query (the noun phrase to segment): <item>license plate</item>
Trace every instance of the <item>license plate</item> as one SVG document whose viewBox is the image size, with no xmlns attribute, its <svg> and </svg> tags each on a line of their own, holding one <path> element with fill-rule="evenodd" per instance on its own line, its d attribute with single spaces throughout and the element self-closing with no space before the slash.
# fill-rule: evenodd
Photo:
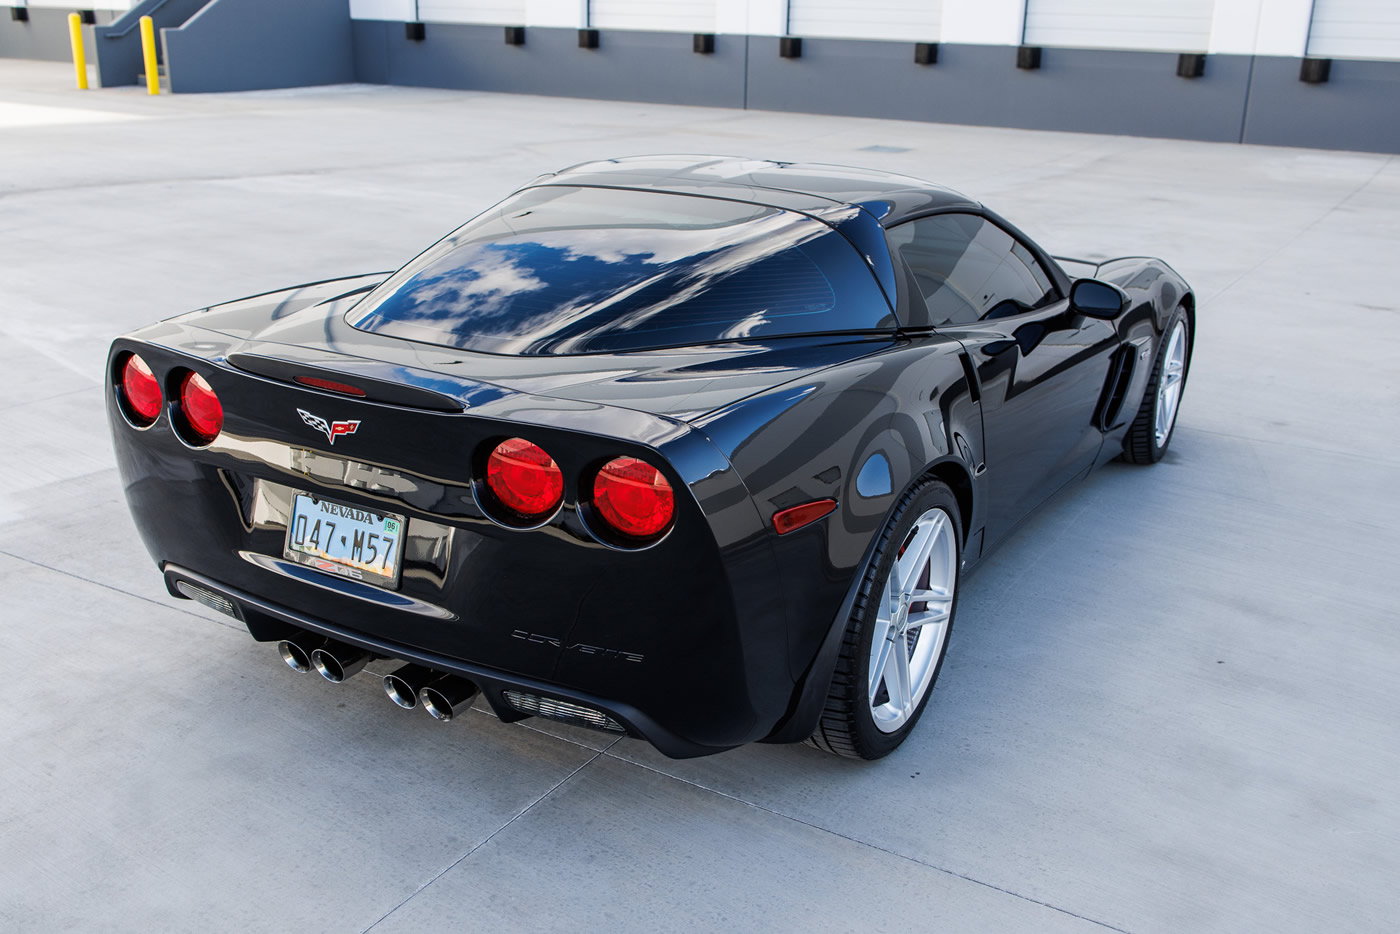
<svg viewBox="0 0 1400 934">
<path fill-rule="evenodd" d="M 335 502 L 298 492 L 294 495 L 284 552 L 286 558 L 325 572 L 389 588 L 397 586 L 401 564 L 401 541 L 406 525 L 405 517 Z"/>
</svg>

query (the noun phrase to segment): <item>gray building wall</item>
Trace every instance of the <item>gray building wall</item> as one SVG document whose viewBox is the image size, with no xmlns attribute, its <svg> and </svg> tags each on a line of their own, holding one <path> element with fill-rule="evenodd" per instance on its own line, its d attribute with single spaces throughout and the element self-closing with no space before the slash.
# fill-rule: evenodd
<svg viewBox="0 0 1400 934">
<path fill-rule="evenodd" d="M 1310 86 L 1299 81 L 1300 58 L 1209 55 L 1203 78 L 1176 77 L 1176 55 L 1167 53 L 1045 48 L 1037 71 L 1018 70 L 1012 46 L 942 45 L 935 65 L 915 64 L 912 43 L 807 38 L 800 59 L 780 58 L 778 37 L 718 35 L 713 55 L 694 54 L 689 33 L 602 30 L 598 49 L 579 49 L 576 29 L 530 27 L 523 47 L 504 44 L 502 27 L 428 23 L 424 41 L 407 40 L 403 23 L 349 19 L 347 0 L 212 0 L 169 0 L 156 14 L 166 58 L 173 92 L 249 90 L 353 81 L 550 95 L 882 117 L 969 124 L 1400 153 L 1400 62 L 1333 60 L 1329 82 Z M 0 10 L 0 56 L 70 60 L 66 10 L 31 9 L 29 23 L 14 22 Z M 133 29 L 120 40 L 94 39 L 94 27 L 84 27 L 89 63 L 98 63 L 102 85 L 133 83 L 141 71 L 139 35 Z M 135 9 L 113 29 L 98 25 L 97 36 L 118 32 L 140 14 Z M 98 12 L 99 24 L 112 22 L 113 13 Z"/>
<path fill-rule="evenodd" d="M 693 54 L 690 34 L 602 30 L 597 50 L 578 49 L 576 30 L 529 28 L 525 47 L 505 46 L 501 27 L 428 23 L 424 41 L 406 40 L 402 22 L 354 21 L 355 75 L 366 82 L 880 117 L 969 124 L 1400 153 L 1400 62 L 1333 61 L 1330 83 L 1314 86 L 1299 82 L 1300 59 L 1225 55 L 1209 55 L 1202 78 L 1187 79 L 1176 76 L 1177 55 L 1171 53 L 1044 48 L 1039 70 L 1017 70 L 1014 46 L 941 45 L 937 64 L 922 67 L 913 61 L 913 43 L 805 38 L 800 59 L 781 59 L 777 36 L 717 36 L 714 56 Z"/>
<path fill-rule="evenodd" d="M 214 0 L 181 26 L 159 30 L 172 92 L 238 91 L 342 83 L 354 80 L 353 40 L 347 0 Z"/>
<path fill-rule="evenodd" d="M 12 20 L 8 5 L 0 6 L 0 58 L 16 58 L 71 62 L 72 58 L 67 18 L 74 10 L 40 8 L 29 8 L 29 22 L 19 22 Z M 88 63 L 93 65 L 97 59 L 92 26 L 83 26 L 84 46 Z M 108 23 L 115 17 L 111 11 L 97 11 L 95 17 L 98 24 Z"/>
<path fill-rule="evenodd" d="M 714 54 L 694 54 L 691 34 L 657 32 L 611 31 L 601 33 L 599 49 L 579 49 L 577 29 L 528 28 L 524 46 L 505 45 L 503 27 L 428 23 L 423 41 L 406 40 L 404 23 L 358 20 L 353 22 L 355 67 L 357 80 L 380 83 L 730 107 L 744 107 L 745 63 L 748 40 L 746 36 L 716 36 Z"/>
<path fill-rule="evenodd" d="M 1400 62 L 1333 60 L 1328 83 L 1311 85 L 1298 81 L 1301 60 L 1292 58 L 1255 57 L 1242 142 L 1379 152 L 1400 153 Z"/>
<path fill-rule="evenodd" d="M 775 37 L 751 37 L 748 74 L 748 106 L 763 109 L 873 116 L 968 124 L 1226 141 L 1239 141 L 1249 70 L 1248 57 L 1211 56 L 1205 77 L 1187 80 L 1176 76 L 1177 55 L 1162 53 L 1058 49 L 1044 48 L 1041 69 L 1017 70 L 1015 47 L 960 45 L 940 45 L 937 65 L 921 66 L 913 61 L 914 44 L 830 39 L 803 39 L 802 58 L 782 59 Z"/>
</svg>

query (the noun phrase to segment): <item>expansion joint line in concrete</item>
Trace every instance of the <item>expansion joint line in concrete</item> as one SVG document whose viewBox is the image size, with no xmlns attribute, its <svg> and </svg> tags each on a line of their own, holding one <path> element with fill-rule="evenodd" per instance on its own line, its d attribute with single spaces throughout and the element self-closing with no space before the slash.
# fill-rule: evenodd
<svg viewBox="0 0 1400 934">
<path fill-rule="evenodd" d="M 4 405 L 0 405 L 0 412 L 3 412 L 29 405 L 35 405 L 49 402 L 75 395 L 100 390 L 100 382 L 94 378 L 92 384 L 81 387 L 77 389 L 60 392 L 55 394 Z M 46 358 L 52 360 L 61 365 L 66 365 L 63 361 L 49 355 L 45 354 Z M 86 378 L 90 378 L 91 374 L 83 372 L 79 374 Z M 5 339 L 10 339 L 10 335 L 4 335 Z"/>
<path fill-rule="evenodd" d="M 605 748 L 597 751 L 593 756 L 573 769 L 563 778 L 541 795 L 532 801 L 507 821 L 440 871 L 363 930 L 360 934 L 367 934 L 410 901 L 432 885 L 440 878 L 460 864 L 521 818 L 536 806 L 547 799 L 576 775 L 603 755 L 618 740 L 615 740 Z"/>
<path fill-rule="evenodd" d="M 786 819 L 818 831 L 886 854 L 1005 895 L 1012 897 L 1120 934 L 1133 934 L 1127 930 L 1055 905 L 882 846 L 840 832 L 753 802 L 729 793 L 677 776 L 638 762 L 611 755 L 609 747 L 600 752 L 618 761 L 635 766 L 700 790 L 720 796 L 782 819 Z"/>
<path fill-rule="evenodd" d="M 0 549 L 0 554 L 39 568 L 43 569 L 157 606 L 169 610 L 182 613 L 205 622 L 211 622 L 243 632 L 245 628 L 240 624 L 227 623 L 220 619 L 214 619 L 156 600 L 98 581 L 83 576 L 64 569 L 52 566 L 21 555 Z"/>
<path fill-rule="evenodd" d="M 1264 266 L 1318 225 L 1325 221 L 1373 183 L 1395 160 L 1397 156 L 1391 155 L 1385 158 L 1370 176 L 1363 181 L 1354 189 L 1314 219 L 1305 225 L 1269 254 L 1218 291 L 1212 294 L 1208 300 L 1213 302 Z"/>
</svg>

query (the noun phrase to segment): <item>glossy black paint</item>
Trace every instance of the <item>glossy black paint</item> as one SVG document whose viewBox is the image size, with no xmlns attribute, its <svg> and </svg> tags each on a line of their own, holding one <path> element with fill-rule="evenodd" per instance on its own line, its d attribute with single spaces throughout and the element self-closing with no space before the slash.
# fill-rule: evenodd
<svg viewBox="0 0 1400 934">
<path fill-rule="evenodd" d="M 582 165 L 535 183 L 654 190 L 753 202 L 814 218 L 856 246 L 899 325 L 870 332 L 748 339 L 664 349 L 554 356 L 491 355 L 352 328 L 346 316 L 387 274 L 314 284 L 192 312 L 118 338 L 109 357 L 108 414 L 121 474 L 138 531 L 170 583 L 189 580 L 230 596 L 259 640 L 306 627 L 377 652 L 472 677 L 503 717 L 517 718 L 501 697 L 509 687 L 599 706 L 670 756 L 701 755 L 755 740 L 793 741 L 810 734 L 870 544 L 903 490 L 932 472 L 953 487 L 961 508 L 968 568 L 1057 489 L 1115 454 L 1143 393 L 1165 319 L 1180 302 L 1195 311 L 1187 285 L 1160 260 L 1127 259 L 1075 267 L 1123 290 L 1129 305 L 1112 321 L 1080 315 L 1069 306 L 1070 277 L 1036 245 L 1020 238 L 1051 274 L 1059 299 L 1022 315 L 932 329 L 902 260 L 888 248 L 883 229 L 925 214 L 956 210 L 1004 221 L 962 196 L 914 179 L 852 169 L 694 157 L 652 157 Z M 282 561 L 287 503 L 295 490 L 408 516 L 410 534 L 400 588 L 391 592 Z M 191 449 L 172 432 L 170 410 L 144 430 L 129 424 L 117 403 L 116 362 L 129 350 L 142 354 L 162 381 L 183 368 L 203 374 L 225 406 L 224 432 L 207 448 Z M 590 516 L 588 479 L 602 462 L 625 453 L 660 468 L 677 493 L 675 526 L 660 541 L 645 548 L 618 547 Z M 514 435 L 544 446 L 565 473 L 564 505 L 549 521 L 531 531 L 503 526 L 480 494 L 482 452 Z M 835 513 L 785 536 L 771 529 L 774 512 L 825 497 L 837 500 Z M 290 382 L 299 370 L 378 390 L 356 399 Z M 299 407 L 328 420 L 358 420 L 359 430 L 330 444 L 297 415 Z"/>
</svg>

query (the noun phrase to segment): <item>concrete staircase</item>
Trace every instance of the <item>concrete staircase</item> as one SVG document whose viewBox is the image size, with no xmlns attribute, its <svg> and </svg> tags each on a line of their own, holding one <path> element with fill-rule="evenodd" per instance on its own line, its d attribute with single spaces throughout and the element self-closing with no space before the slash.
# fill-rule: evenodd
<svg viewBox="0 0 1400 934">
<path fill-rule="evenodd" d="M 141 16 L 150 15 L 154 21 L 158 54 L 163 62 L 164 56 L 162 29 L 180 27 L 208 4 L 211 0 L 142 0 L 108 25 L 96 27 L 95 34 L 96 54 L 101 87 L 109 87 L 136 84 L 144 85 L 144 65 L 139 26 Z M 162 77 L 162 89 L 168 89 L 166 79 Z"/>
<path fill-rule="evenodd" d="M 170 83 L 165 64 L 158 64 L 157 68 L 159 87 L 162 93 L 170 93 Z M 137 74 L 135 84 L 144 88 L 147 82 L 146 73 L 143 71 Z"/>
</svg>

